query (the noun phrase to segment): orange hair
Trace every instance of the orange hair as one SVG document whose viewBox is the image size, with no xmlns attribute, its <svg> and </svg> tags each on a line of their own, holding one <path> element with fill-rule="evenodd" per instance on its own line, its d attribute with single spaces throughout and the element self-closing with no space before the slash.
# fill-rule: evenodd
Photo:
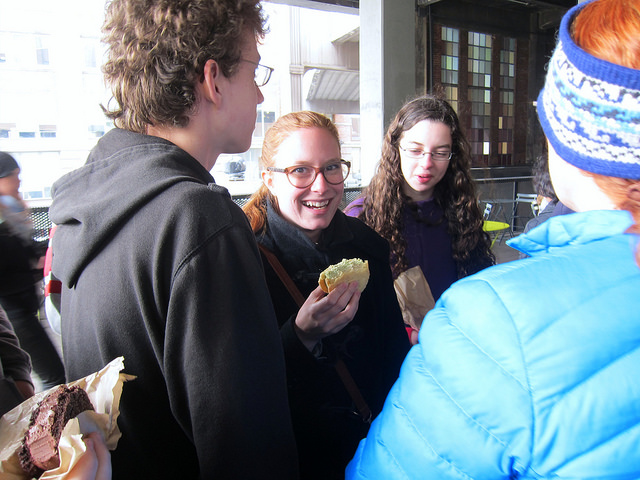
<svg viewBox="0 0 640 480">
<path fill-rule="evenodd" d="M 577 45 L 592 55 L 606 61 L 634 69 L 640 69 L 640 2 L 636 0 L 599 0 L 588 4 L 582 8 L 572 23 L 572 37 Z"/>
<path fill-rule="evenodd" d="M 267 131 L 263 142 L 262 151 L 259 163 L 261 171 L 275 164 L 275 157 L 281 144 L 295 131 L 308 128 L 320 128 L 329 132 L 335 139 L 340 149 L 339 133 L 336 126 L 329 118 L 319 113 L 308 111 L 298 111 L 281 116 Z M 258 232 L 262 230 L 266 222 L 267 208 L 267 198 L 277 210 L 277 200 L 263 183 L 242 208 L 248 218 L 253 231 Z"/>
<path fill-rule="evenodd" d="M 636 70 L 640 69 L 640 0 L 598 0 L 588 4 L 582 8 L 572 23 L 572 37 L 577 45 L 590 54 L 603 60 Z M 628 229 L 628 233 L 640 234 L 640 181 L 601 175 L 585 172 L 594 178 L 597 185 L 613 202 L 617 208 L 627 210 L 632 214 L 635 224 Z M 635 253 L 636 262 L 640 267 L 640 242 Z"/>
</svg>

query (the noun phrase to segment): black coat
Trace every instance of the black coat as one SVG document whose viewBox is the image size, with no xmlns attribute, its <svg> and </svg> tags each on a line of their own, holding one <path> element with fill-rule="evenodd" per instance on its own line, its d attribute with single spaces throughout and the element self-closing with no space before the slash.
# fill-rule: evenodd
<svg viewBox="0 0 640 480">
<path fill-rule="evenodd" d="M 55 182 L 51 218 L 58 225 L 53 241 L 53 272 L 62 282 L 62 334 L 65 365 L 70 381 L 94 373 L 114 358 L 124 356 L 125 372 L 138 377 L 124 385 L 118 421 L 122 436 L 112 456 L 113 479 L 297 479 L 296 449 L 287 403 L 284 357 L 255 239 L 245 216 L 223 187 L 216 186 L 205 168 L 177 146 L 159 138 L 113 129 L 100 139 L 84 166 Z"/>
<path fill-rule="evenodd" d="M 0 297 L 27 293 L 34 298 L 36 310 L 38 301 L 35 283 L 42 278 L 42 270 L 34 270 L 33 266 L 39 257 L 45 254 L 35 242 L 27 243 L 10 229 L 8 222 L 4 221 L 0 223 Z"/>
<path fill-rule="evenodd" d="M 345 258 L 359 258 L 369 261 L 370 280 L 360 299 L 358 311 L 353 321 L 337 334 L 323 339 L 321 355 L 317 357 L 307 350 L 297 337 L 293 327 L 298 306 L 263 255 L 267 281 L 276 312 L 284 347 L 292 419 L 298 447 L 301 478 L 305 480 L 343 478 L 346 465 L 353 456 L 360 440 L 366 436 L 369 426 L 358 417 L 356 407 L 336 372 L 334 362 L 337 354 L 343 359 L 375 417 L 380 412 L 387 394 L 398 376 L 400 367 L 409 348 L 408 339 L 394 289 L 389 262 L 389 248 L 386 241 L 358 219 L 347 217 L 339 210 L 331 224 L 323 233 L 318 245 L 314 244 L 297 228 L 285 221 L 269 207 L 267 227 L 258 236 L 258 242 L 274 252 L 305 298 L 318 286 L 318 278 L 321 271 Z"/>
</svg>

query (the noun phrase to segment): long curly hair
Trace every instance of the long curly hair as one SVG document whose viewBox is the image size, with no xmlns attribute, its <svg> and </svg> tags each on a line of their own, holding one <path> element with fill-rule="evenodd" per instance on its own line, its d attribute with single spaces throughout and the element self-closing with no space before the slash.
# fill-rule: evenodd
<svg viewBox="0 0 640 480">
<path fill-rule="evenodd" d="M 407 102 L 398 112 L 389 127 L 383 140 L 381 157 L 371 182 L 363 191 L 364 203 L 359 218 L 388 240 L 391 250 L 391 265 L 395 278 L 409 267 L 405 254 L 407 246 L 402 234 L 403 228 L 403 209 L 415 203 L 401 190 L 405 181 L 401 168 L 399 143 L 405 132 L 423 120 L 427 120 L 444 123 L 450 128 L 452 140 L 452 156 L 444 177 L 434 188 L 434 200 L 443 210 L 452 240 L 453 257 L 457 267 L 459 278 L 469 275 L 495 263 L 495 257 L 491 250 L 490 237 L 483 230 L 483 219 L 470 169 L 471 164 L 469 143 L 460 127 L 457 115 L 448 102 L 435 96 L 424 95 Z"/>
<path fill-rule="evenodd" d="M 340 149 L 340 142 L 339 133 L 335 124 L 325 115 L 311 111 L 299 111 L 283 115 L 266 131 L 259 163 L 261 171 L 275 165 L 275 157 L 282 143 L 293 133 L 302 129 L 318 128 L 323 129 L 330 133 L 335 139 Z M 279 209 L 277 199 L 263 183 L 242 208 L 249 220 L 252 230 L 256 233 L 262 231 L 266 223 L 267 211 L 267 200 L 271 203 L 279 214 Z"/>
<path fill-rule="evenodd" d="M 117 127 L 144 134 L 148 125 L 185 127 L 197 101 L 195 87 L 202 78 L 205 63 L 211 58 L 218 63 L 224 76 L 228 78 L 234 74 L 240 61 L 242 41 L 246 32 L 253 32 L 257 41 L 265 35 L 265 20 L 259 0 L 112 0 L 107 7 L 105 21 L 102 28 L 104 42 L 108 48 L 107 60 L 102 69 L 106 83 L 111 87 L 113 98 L 103 109 L 107 117 L 113 120 Z"/>
</svg>

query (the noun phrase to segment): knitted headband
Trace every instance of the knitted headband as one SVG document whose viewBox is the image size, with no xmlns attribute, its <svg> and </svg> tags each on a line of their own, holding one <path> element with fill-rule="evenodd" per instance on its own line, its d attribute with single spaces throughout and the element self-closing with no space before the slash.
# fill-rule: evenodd
<svg viewBox="0 0 640 480">
<path fill-rule="evenodd" d="M 561 22 L 558 43 L 548 67 L 545 85 L 537 100 L 538 115 L 546 137 L 559 156 L 569 163 L 583 170 L 602 175 L 631 179 L 640 179 L 640 70 L 628 68 L 599 59 L 589 54 L 576 45 L 571 38 L 570 29 L 573 18 L 587 3 L 582 3 L 568 11 Z"/>
</svg>

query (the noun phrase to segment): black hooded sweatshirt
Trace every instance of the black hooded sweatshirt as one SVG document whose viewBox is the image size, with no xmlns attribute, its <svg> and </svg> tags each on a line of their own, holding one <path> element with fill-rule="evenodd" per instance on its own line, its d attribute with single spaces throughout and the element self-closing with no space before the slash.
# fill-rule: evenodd
<svg viewBox="0 0 640 480">
<path fill-rule="evenodd" d="M 297 477 L 297 457 L 288 408 L 283 351 L 258 250 L 247 220 L 226 189 L 215 185 L 211 176 L 193 157 L 165 139 L 114 129 L 101 138 L 83 167 L 59 179 L 54 186 L 50 217 L 58 227 L 53 239 L 53 272 L 63 283 L 61 315 L 64 361 L 69 381 L 96 372 L 114 358 L 124 356 L 125 372 L 138 378 L 124 384 L 118 423 L 123 435 L 112 455 L 113 479 L 167 478 L 240 479 L 284 479 Z"/>
</svg>

